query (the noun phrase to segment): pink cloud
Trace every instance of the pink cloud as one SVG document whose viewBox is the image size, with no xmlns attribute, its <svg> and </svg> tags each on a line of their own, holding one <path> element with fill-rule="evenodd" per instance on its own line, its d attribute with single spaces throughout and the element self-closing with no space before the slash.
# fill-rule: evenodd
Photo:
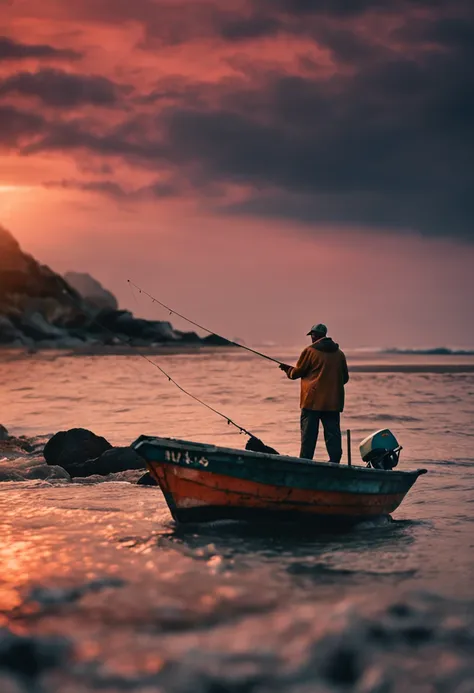
<svg viewBox="0 0 474 693">
<path fill-rule="evenodd" d="M 142 277 L 149 288 L 170 291 L 164 297 L 233 337 L 292 340 L 308 322 L 325 318 L 345 341 L 393 344 L 407 324 L 407 343 L 435 340 L 439 315 L 457 341 L 473 338 L 469 322 L 459 326 L 458 310 L 467 311 L 473 287 L 470 272 L 473 211 L 470 192 L 472 188 L 471 98 L 472 12 L 463 0 L 435 3 L 397 0 L 384 8 L 374 0 L 348 4 L 322 1 L 250 0 L 241 2 L 82 0 L 75 3 L 25 0 L 3 7 L 8 35 L 0 45 L 0 146 L 2 219 L 32 252 L 59 269 L 90 270 L 117 292 L 123 304 L 132 306 L 123 280 L 126 274 Z M 378 315 L 383 323 L 383 338 L 378 334 Z"/>
</svg>

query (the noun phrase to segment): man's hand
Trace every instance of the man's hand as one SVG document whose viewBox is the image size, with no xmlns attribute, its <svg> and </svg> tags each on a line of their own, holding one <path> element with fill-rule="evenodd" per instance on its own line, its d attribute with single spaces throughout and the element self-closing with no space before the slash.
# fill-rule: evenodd
<svg viewBox="0 0 474 693">
<path fill-rule="evenodd" d="M 285 364 L 280 364 L 279 367 L 282 370 L 287 374 L 292 367 L 292 366 Z"/>
</svg>

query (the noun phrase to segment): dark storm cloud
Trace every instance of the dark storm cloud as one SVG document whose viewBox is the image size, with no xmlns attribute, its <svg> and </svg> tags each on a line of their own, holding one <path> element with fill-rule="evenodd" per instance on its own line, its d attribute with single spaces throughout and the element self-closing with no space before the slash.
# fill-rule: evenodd
<svg viewBox="0 0 474 693">
<path fill-rule="evenodd" d="M 309 35 L 315 32 L 318 23 L 328 20 L 350 21 L 371 12 L 397 17 L 417 10 L 442 12 L 450 5 L 454 12 L 458 7 L 469 12 L 471 0 L 379 0 L 232 0 L 224 3 L 216 0 L 119 0 L 83 0 L 68 5 L 65 13 L 71 21 L 99 23 L 106 25 L 114 25 L 120 22 L 133 22 L 142 25 L 145 38 L 139 47 L 153 48 L 159 45 L 177 45 L 198 39 L 220 38 L 232 42 L 273 36 L 279 32 L 294 36 Z"/>
<path fill-rule="evenodd" d="M 179 165 L 199 163 L 203 176 L 212 181 L 223 179 L 253 185 L 263 192 L 227 210 L 232 213 L 244 213 L 284 217 L 316 222 L 340 222 L 416 230 L 427 233 L 474 238 L 473 168 L 474 76 L 471 68 L 473 45 L 470 40 L 474 27 L 471 13 L 462 19 L 427 17 L 422 26 L 412 27 L 424 49 L 416 52 L 417 42 L 406 55 L 383 47 L 370 46 L 377 59 L 370 59 L 358 46 L 349 48 L 356 58 L 354 75 L 334 75 L 331 80 L 287 75 L 269 75 L 258 89 L 223 95 L 220 108 L 207 109 L 175 108 L 167 117 L 167 142 Z"/>
<path fill-rule="evenodd" d="M 27 58 L 64 60 L 80 60 L 81 54 L 75 51 L 67 49 L 58 49 L 46 44 L 27 44 L 18 42 L 10 38 L 4 36 L 0 36 L 0 61 L 29 59 Z"/>
<path fill-rule="evenodd" d="M 357 1 L 248 0 L 241 12 L 208 3 L 181 4 L 136 2 L 137 20 L 146 23 L 146 37 L 170 43 L 211 36 L 231 47 L 246 41 L 284 33 L 313 40 L 315 68 L 321 49 L 329 49 L 334 64 L 330 70 L 312 69 L 309 57 L 303 75 L 292 68 L 259 61 L 256 51 L 247 53 L 252 69 L 239 71 L 217 83 L 204 83 L 179 75 L 160 78 L 155 89 L 126 100 L 129 110 L 120 125 L 77 117 L 73 120 L 46 122 L 22 112 L 17 123 L 9 125 L 12 140 L 20 142 L 22 153 L 49 151 L 74 153 L 80 150 L 102 157 L 117 157 L 148 170 L 179 177 L 179 185 L 160 182 L 147 188 L 147 195 L 166 196 L 193 189 L 199 195 L 234 182 L 250 191 L 246 200 L 223 208 L 221 198 L 213 201 L 222 212 L 301 220 L 312 223 L 328 222 L 414 230 L 428 234 L 474 239 L 473 170 L 474 74 L 472 70 L 474 27 L 474 10 L 463 0 L 396 0 L 388 4 L 373 0 Z M 120 87 L 104 77 L 87 77 L 48 70 L 37 73 L 18 73 L 0 83 L 0 93 L 34 95 L 47 104 L 65 108 L 120 104 L 126 95 Z M 111 181 L 81 183 L 83 189 L 126 199 L 144 190 L 128 193 Z M 367 30 L 366 13 L 374 10 L 385 31 Z M 120 1 L 115 8 L 119 16 L 131 11 L 128 3 Z M 89 8 L 103 13 L 113 8 L 105 1 Z"/>
<path fill-rule="evenodd" d="M 31 138 L 41 134 L 44 130 L 45 126 L 45 119 L 40 115 L 23 111 L 11 106 L 0 106 L 0 144 L 8 148 L 18 147 L 24 139 L 32 140 Z"/>
<path fill-rule="evenodd" d="M 156 136 L 153 140 L 151 135 L 144 131 L 143 124 L 140 119 L 126 121 L 118 126 L 103 125 L 101 130 L 95 121 L 94 126 L 89 119 L 76 118 L 70 121 L 48 121 L 42 129 L 42 136 L 27 144 L 20 149 L 21 153 L 25 155 L 48 151 L 72 153 L 79 151 L 85 151 L 103 157 L 118 157 L 129 163 L 150 167 L 158 167 L 171 157 L 168 147 Z"/>
<path fill-rule="evenodd" d="M 49 69 L 44 69 L 34 73 L 25 71 L 13 74 L 0 81 L 0 96 L 15 94 L 39 98 L 46 105 L 59 108 L 73 108 L 90 103 L 95 106 L 113 107 L 119 104 L 121 95 L 130 91 L 129 87 L 120 86 L 105 77 L 97 75 L 84 75 L 67 73 L 61 70 Z"/>
<path fill-rule="evenodd" d="M 440 195 L 434 203 L 427 205 L 425 196 L 418 191 L 402 193 L 397 195 L 359 191 L 347 193 L 306 195 L 288 192 L 277 192 L 251 196 L 243 202 L 221 206 L 220 212 L 236 216 L 259 216 L 271 219 L 295 220 L 310 224 L 314 222 L 350 226 L 357 225 L 388 230 L 417 231 L 427 235 L 451 236 L 470 241 L 474 240 L 471 220 L 474 216 L 474 207 L 471 196 L 460 190 L 457 198 L 452 192 L 444 196 Z"/>
<path fill-rule="evenodd" d="M 379 11 L 390 13 L 405 9 L 428 8 L 435 9 L 446 4 L 447 0 L 390 0 L 390 3 L 385 0 L 253 0 L 252 4 L 261 11 L 265 8 L 272 12 L 280 12 L 289 15 L 307 18 L 312 15 L 326 15 L 342 17 L 352 17 L 363 14 L 369 11 Z"/>
<path fill-rule="evenodd" d="M 199 178 L 201 191 L 218 183 L 230 182 L 247 185 L 261 191 L 241 204 L 226 208 L 228 213 L 283 217 L 312 222 L 333 222 L 415 230 L 426 233 L 472 238 L 474 213 L 471 192 L 474 187 L 472 133 L 474 114 L 474 82 L 462 48 L 448 53 L 435 52 L 418 61 L 383 53 L 382 60 L 367 64 L 354 75 L 340 75 L 328 80 L 271 73 L 262 76 L 261 82 L 251 87 L 245 82 L 220 88 L 218 105 L 206 106 L 206 88 L 201 88 L 202 104 L 194 106 L 194 86 L 187 104 L 185 91 L 175 106 L 166 108 L 144 126 L 141 120 L 131 120 L 102 134 L 91 133 L 86 122 L 54 125 L 33 147 L 32 151 L 87 149 L 103 156 L 117 156 L 151 167 L 169 166 L 180 171 L 182 177 L 190 181 Z M 216 101 L 216 92 L 213 86 L 210 101 Z"/>
<path fill-rule="evenodd" d="M 262 15 L 254 15 L 247 17 L 243 17 L 235 16 L 229 19 L 224 16 L 220 17 L 217 23 L 220 36 L 224 39 L 231 41 L 241 41 L 258 38 L 272 36 L 279 32 L 282 27 L 280 22 L 274 17 Z"/>
<path fill-rule="evenodd" d="M 45 188 L 59 188 L 69 190 L 75 190 L 98 193 L 119 201 L 139 201 L 153 198 L 158 199 L 163 199 L 178 196 L 180 189 L 178 182 L 168 181 L 158 181 L 149 185 L 133 189 L 128 190 L 114 181 L 110 180 L 97 180 L 93 181 L 83 180 L 64 180 L 58 181 L 50 181 L 43 184 Z"/>
<path fill-rule="evenodd" d="M 63 181 L 53 181 L 44 183 L 44 187 L 49 188 L 60 188 L 68 190 L 78 190 L 90 192 L 96 192 L 117 199 L 122 199 L 127 197 L 126 191 L 117 183 L 111 180 L 91 181 L 61 180 Z"/>
</svg>

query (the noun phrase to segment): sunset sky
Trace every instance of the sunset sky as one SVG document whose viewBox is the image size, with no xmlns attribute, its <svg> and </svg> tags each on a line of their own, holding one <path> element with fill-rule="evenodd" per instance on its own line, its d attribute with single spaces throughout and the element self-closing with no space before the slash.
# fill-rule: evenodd
<svg viewBox="0 0 474 693">
<path fill-rule="evenodd" d="M 165 302 L 231 338 L 299 344 L 312 323 L 323 321 L 342 346 L 474 346 L 474 137 L 474 5 L 470 0 L 59 0 L 0 0 L 0 222 L 16 236 L 23 248 L 58 271 L 88 271 L 118 295 L 121 305 L 149 317 L 167 317 L 144 300 L 132 296 L 126 281 L 128 277 Z"/>
</svg>

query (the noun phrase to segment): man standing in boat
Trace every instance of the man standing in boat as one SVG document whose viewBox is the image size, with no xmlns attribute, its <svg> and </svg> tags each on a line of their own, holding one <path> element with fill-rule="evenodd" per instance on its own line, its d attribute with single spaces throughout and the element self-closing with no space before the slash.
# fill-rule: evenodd
<svg viewBox="0 0 474 693">
<path fill-rule="evenodd" d="M 308 333 L 313 343 L 304 349 L 295 367 L 284 364 L 279 365 L 289 379 L 294 380 L 301 378 L 301 445 L 300 458 L 313 459 L 317 441 L 320 420 L 323 426 L 326 446 L 330 463 L 339 463 L 342 456 L 342 443 L 340 423 L 340 415 L 344 407 L 344 385 L 348 382 L 349 377 L 346 359 L 338 344 L 327 336 L 327 327 L 320 323 L 313 326 Z"/>
</svg>

